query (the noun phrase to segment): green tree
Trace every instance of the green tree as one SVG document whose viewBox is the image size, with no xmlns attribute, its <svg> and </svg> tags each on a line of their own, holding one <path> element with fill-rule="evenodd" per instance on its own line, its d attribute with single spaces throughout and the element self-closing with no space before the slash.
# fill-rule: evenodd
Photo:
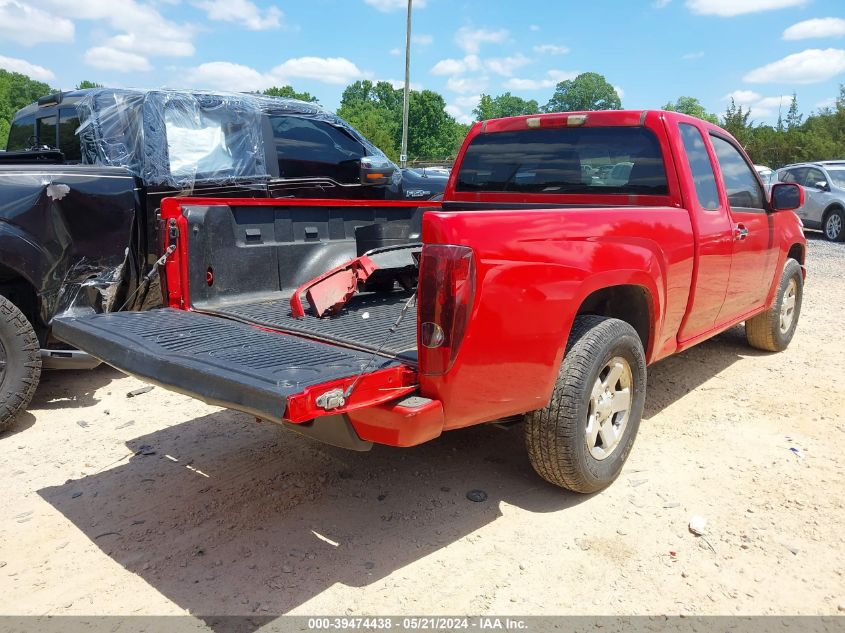
<svg viewBox="0 0 845 633">
<path fill-rule="evenodd" d="M 307 92 L 296 92 L 290 85 L 287 85 L 280 87 L 275 86 L 264 90 L 262 94 L 269 96 L 295 99 L 307 102 L 319 103 L 318 98 Z"/>
<path fill-rule="evenodd" d="M 745 144 L 748 141 L 749 131 L 754 124 L 750 121 L 751 109 L 743 110 L 742 104 L 738 106 L 732 97 L 730 103 L 726 109 L 725 113 L 722 117 L 721 126 L 735 137 L 741 143 Z"/>
<path fill-rule="evenodd" d="M 77 90 L 99 88 L 103 88 L 105 85 L 87 80 L 82 80 L 76 87 Z"/>
<path fill-rule="evenodd" d="M 789 131 L 799 128 L 802 122 L 803 115 L 798 111 L 797 94 L 793 92 L 791 103 L 785 120 L 786 130 Z"/>
<path fill-rule="evenodd" d="M 36 81 L 25 75 L 0 69 L 0 148 L 5 148 L 7 144 L 8 134 L 11 120 L 15 112 L 25 106 L 35 101 L 41 97 L 58 91 L 42 82 Z"/>
<path fill-rule="evenodd" d="M 524 115 L 538 113 L 540 110 L 537 100 L 526 100 L 507 92 L 495 97 L 482 93 L 478 106 L 472 111 L 478 121 L 499 118 Z"/>
<path fill-rule="evenodd" d="M 557 84 L 555 91 L 548 103 L 543 108 L 544 112 L 590 111 L 595 110 L 618 110 L 622 108 L 620 97 L 613 86 L 606 81 L 605 77 L 597 73 L 587 72 L 579 75 L 572 80 L 563 81 Z"/>
<path fill-rule="evenodd" d="M 395 88 L 388 82 L 372 82 L 367 79 L 350 84 L 343 92 L 338 115 L 346 120 L 394 160 L 398 160 L 401 141 L 403 91 Z M 414 91 L 410 92 L 409 113 L 408 155 L 410 159 L 427 159 L 440 160 L 448 158 L 455 154 L 466 132 L 466 128 L 458 124 L 445 110 L 445 101 L 442 95 L 430 90 Z"/>
<path fill-rule="evenodd" d="M 708 112 L 696 97 L 680 96 L 674 103 L 670 102 L 666 103 L 662 108 L 664 110 L 682 113 L 691 116 L 708 121 L 717 125 L 718 121 L 717 116 Z"/>
</svg>

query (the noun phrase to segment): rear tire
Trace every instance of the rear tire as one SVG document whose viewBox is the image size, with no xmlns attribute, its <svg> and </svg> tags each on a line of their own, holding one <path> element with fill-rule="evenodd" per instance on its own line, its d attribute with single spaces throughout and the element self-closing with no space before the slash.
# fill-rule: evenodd
<svg viewBox="0 0 845 633">
<path fill-rule="evenodd" d="M 0 433 L 12 425 L 17 414 L 28 405 L 39 383 L 41 371 L 40 347 L 38 339 L 31 324 L 15 305 L 4 297 L 0 295 Z"/>
<path fill-rule="evenodd" d="M 795 259 L 787 259 L 778 287 L 777 293 L 773 304 L 769 309 L 745 322 L 745 328 L 747 341 L 751 346 L 765 351 L 778 352 L 786 349 L 793 337 L 797 326 L 801 308 L 803 295 L 803 276 L 800 264 Z"/>
<path fill-rule="evenodd" d="M 621 320 L 584 314 L 575 319 L 550 402 L 545 408 L 525 414 L 526 445 L 532 466 L 541 477 L 558 486 L 580 493 L 592 493 L 606 488 L 617 478 L 633 445 L 644 408 L 646 385 L 646 361 L 641 340 L 632 326 Z"/>
<path fill-rule="evenodd" d="M 840 242 L 845 240 L 845 212 L 841 209 L 834 209 L 825 218 L 822 229 L 826 240 L 836 242 Z"/>
</svg>

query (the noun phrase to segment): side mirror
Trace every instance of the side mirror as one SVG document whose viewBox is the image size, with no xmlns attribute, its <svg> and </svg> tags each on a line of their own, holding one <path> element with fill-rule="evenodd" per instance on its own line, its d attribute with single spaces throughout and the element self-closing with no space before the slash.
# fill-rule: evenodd
<svg viewBox="0 0 845 633">
<path fill-rule="evenodd" d="M 777 183 L 772 186 L 771 193 L 771 207 L 773 211 L 787 211 L 797 209 L 803 205 L 804 201 L 804 196 L 803 189 L 795 183 Z"/>
<path fill-rule="evenodd" d="M 397 167 L 387 158 L 383 156 L 363 156 L 360 161 L 360 184 L 365 185 L 385 185 L 389 183 Z"/>
<path fill-rule="evenodd" d="M 827 182 L 823 181 L 819 181 L 819 182 L 814 183 L 814 187 L 819 190 L 824 191 L 829 191 L 829 186 Z"/>
</svg>

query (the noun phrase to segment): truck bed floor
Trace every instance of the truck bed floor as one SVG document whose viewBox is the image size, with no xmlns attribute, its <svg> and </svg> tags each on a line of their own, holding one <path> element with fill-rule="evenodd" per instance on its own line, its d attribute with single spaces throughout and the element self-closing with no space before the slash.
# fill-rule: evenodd
<svg viewBox="0 0 845 633">
<path fill-rule="evenodd" d="M 415 305 L 411 305 L 397 331 L 391 336 L 388 332 L 399 316 L 403 306 L 411 298 L 411 293 L 397 291 L 389 294 L 366 293 L 354 296 L 339 315 L 317 319 L 306 306 L 306 316 L 300 320 L 292 317 L 288 298 L 229 304 L 222 306 L 194 306 L 198 310 L 266 328 L 299 334 L 365 351 L 375 351 L 386 341 L 381 352 L 385 356 L 399 357 L 405 360 L 416 361 L 416 346 L 417 314 Z"/>
</svg>

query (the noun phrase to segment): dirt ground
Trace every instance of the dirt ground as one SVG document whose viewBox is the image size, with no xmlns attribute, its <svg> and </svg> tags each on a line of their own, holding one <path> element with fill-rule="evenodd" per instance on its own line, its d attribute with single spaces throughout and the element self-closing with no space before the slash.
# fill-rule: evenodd
<svg viewBox="0 0 845 633">
<path fill-rule="evenodd" d="M 4 495 L 0 516 L 0 614 L 393 614 L 833 614 L 845 609 L 845 388 L 841 378 L 845 352 L 845 245 L 810 242 L 806 291 L 798 333 L 787 352 L 770 355 L 747 348 L 741 327 L 650 368 L 646 415 L 633 451 L 620 479 L 605 492 L 585 498 L 546 485 L 532 472 L 524 452 L 521 428 L 480 427 L 450 433 L 416 449 L 375 448 L 368 454 L 322 446 L 276 426 L 158 389 L 130 399 L 125 394 L 143 384 L 106 366 L 90 372 L 46 374 L 28 414 L 0 439 L 0 474 Z M 694 514 L 708 519 L 706 537 L 698 538 L 687 530 Z M 488 492 L 487 501 L 473 504 L 464 495 L 474 488 Z"/>
</svg>

